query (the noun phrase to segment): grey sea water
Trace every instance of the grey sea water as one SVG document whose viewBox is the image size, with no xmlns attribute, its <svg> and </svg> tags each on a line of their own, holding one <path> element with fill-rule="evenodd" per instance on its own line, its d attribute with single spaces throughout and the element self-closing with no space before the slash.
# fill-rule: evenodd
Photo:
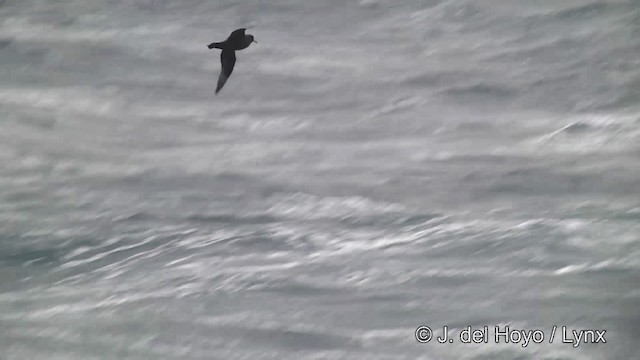
<svg viewBox="0 0 640 360">
<path fill-rule="evenodd" d="M 640 359 L 637 350 L 640 326 L 640 4 L 636 1 L 546 0 L 370 0 L 274 1 L 136 0 L 0 0 L 0 359 L 554 359 Z M 418 343 L 413 334 L 420 325 L 429 325 L 438 337 L 446 325 L 454 335 L 469 325 L 544 331 L 543 344 L 462 344 Z M 219 52 L 206 49 L 207 43 L 223 40 L 233 29 L 249 25 L 258 43 L 239 53 L 235 71 L 218 97 L 213 94 L 219 70 Z M 551 345 L 547 342 L 553 326 L 606 330 L 606 344 L 565 345 L 558 334 Z"/>
</svg>

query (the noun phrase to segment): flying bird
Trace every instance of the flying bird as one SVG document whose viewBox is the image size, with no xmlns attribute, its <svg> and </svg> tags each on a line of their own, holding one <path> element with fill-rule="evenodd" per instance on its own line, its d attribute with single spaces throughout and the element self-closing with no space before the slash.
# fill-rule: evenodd
<svg viewBox="0 0 640 360">
<path fill-rule="evenodd" d="M 217 94 L 222 88 L 233 71 L 236 60 L 235 51 L 245 49 L 251 45 L 251 43 L 258 42 L 254 40 L 254 36 L 249 34 L 245 34 L 246 28 L 241 28 L 232 32 L 227 39 L 221 42 L 214 42 L 208 45 L 208 49 L 221 49 L 222 51 L 220 56 L 221 62 L 221 71 L 219 76 L 215 93 Z"/>
</svg>

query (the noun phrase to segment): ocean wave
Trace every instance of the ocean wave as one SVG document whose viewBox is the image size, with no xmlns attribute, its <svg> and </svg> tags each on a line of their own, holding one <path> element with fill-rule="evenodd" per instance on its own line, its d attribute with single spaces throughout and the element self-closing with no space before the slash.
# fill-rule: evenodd
<svg viewBox="0 0 640 360">
<path fill-rule="evenodd" d="M 518 90 L 511 86 L 498 84 L 484 83 L 476 83 L 478 84 L 464 85 L 454 87 L 444 90 L 445 93 L 454 97 L 463 99 L 468 98 L 473 98 L 471 99 L 486 97 L 501 99 L 513 98 L 518 96 Z"/>
<path fill-rule="evenodd" d="M 277 223 L 280 219 L 267 215 L 256 215 L 216 214 L 193 214 L 185 217 L 186 220 L 191 222 L 211 224 L 216 223 L 243 225 L 241 224 L 266 224 Z"/>
<path fill-rule="evenodd" d="M 577 4 L 574 6 L 569 6 L 563 9 L 550 12 L 545 17 L 558 21 L 581 19 L 588 20 L 602 15 L 611 10 L 626 7 L 624 3 L 618 3 L 607 1 L 595 1 L 585 4 Z"/>
<path fill-rule="evenodd" d="M 558 276 L 574 274 L 596 274 L 617 273 L 636 274 L 640 273 L 640 262 L 636 261 L 635 265 L 626 261 L 618 259 L 612 259 L 594 263 L 584 263 L 568 265 L 558 269 L 553 274 Z"/>
<path fill-rule="evenodd" d="M 616 115 L 584 115 L 570 121 L 558 129 L 531 140 L 530 144 L 540 151 L 548 152 L 593 153 L 600 151 L 628 151 L 631 144 L 635 142 L 640 135 L 640 128 L 634 122 L 637 116 L 624 114 Z"/>
<path fill-rule="evenodd" d="M 100 116 L 110 115 L 117 106 L 117 101 L 108 99 L 107 95 L 98 93 L 93 89 L 89 89 L 81 87 L 68 87 L 66 88 L 0 88 L 0 102 L 8 105 L 21 106 L 33 109 L 59 111 L 69 111 L 79 113 L 85 113 Z"/>
<path fill-rule="evenodd" d="M 148 24 L 135 26 L 126 30 L 118 27 L 92 28 L 74 28 L 62 27 L 31 20 L 27 18 L 12 17 L 5 20 L 0 28 L 5 36 L 9 36 L 13 39 L 21 41 L 50 42 L 83 42 L 94 43 L 100 41 L 107 41 L 111 42 L 118 39 L 124 41 L 133 36 L 143 37 L 150 36 L 166 35 L 178 32 L 182 28 L 180 24 L 166 24 L 152 25 Z"/>
<path fill-rule="evenodd" d="M 341 219 L 355 217 L 360 217 L 393 213 L 403 213 L 406 209 L 398 204 L 379 202 L 368 198 L 352 196 L 348 197 L 329 197 L 317 196 L 309 194 L 298 193 L 286 197 L 270 208 L 268 212 L 285 218 L 306 219 Z"/>
</svg>

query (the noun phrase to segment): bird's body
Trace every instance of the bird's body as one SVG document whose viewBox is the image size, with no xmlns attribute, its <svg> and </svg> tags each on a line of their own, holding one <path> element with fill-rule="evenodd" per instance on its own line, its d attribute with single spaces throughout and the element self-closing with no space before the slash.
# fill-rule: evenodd
<svg viewBox="0 0 640 360">
<path fill-rule="evenodd" d="M 236 60 L 235 51 L 245 49 L 251 45 L 251 43 L 255 42 L 253 35 L 245 34 L 245 28 L 234 30 L 224 42 L 215 42 L 208 45 L 209 50 L 216 48 L 222 50 L 221 55 L 221 63 L 222 67 L 216 89 L 216 94 L 219 92 L 226 82 L 233 70 Z"/>
</svg>

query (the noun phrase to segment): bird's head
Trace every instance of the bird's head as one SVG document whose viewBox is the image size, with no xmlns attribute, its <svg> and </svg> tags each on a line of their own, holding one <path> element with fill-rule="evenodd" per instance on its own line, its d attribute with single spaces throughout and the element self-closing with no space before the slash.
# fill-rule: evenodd
<svg viewBox="0 0 640 360">
<path fill-rule="evenodd" d="M 255 40 L 253 35 L 247 34 L 245 38 L 246 39 L 246 43 L 249 44 L 253 43 L 257 43 L 257 41 Z"/>
</svg>

